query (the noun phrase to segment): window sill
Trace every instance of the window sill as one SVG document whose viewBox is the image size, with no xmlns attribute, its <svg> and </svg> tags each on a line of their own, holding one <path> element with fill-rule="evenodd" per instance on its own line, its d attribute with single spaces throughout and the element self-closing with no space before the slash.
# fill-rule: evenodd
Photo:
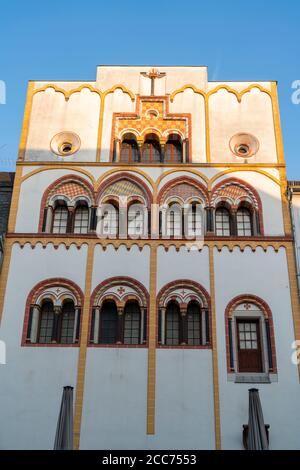
<svg viewBox="0 0 300 470">
<path fill-rule="evenodd" d="M 158 344 L 157 347 L 159 349 L 211 349 L 211 345 L 166 345 Z"/>
<path fill-rule="evenodd" d="M 228 378 L 228 381 L 233 382 L 239 384 L 269 384 L 273 382 L 277 382 L 278 380 L 277 374 L 271 373 L 229 373 L 227 374 Z"/>
<path fill-rule="evenodd" d="M 22 343 L 22 345 L 20 346 L 27 347 L 51 347 L 49 348 L 58 347 L 66 347 L 70 348 L 74 347 L 76 348 L 80 346 L 79 342 L 73 343 L 67 343 L 69 344 L 63 343 L 35 343 L 25 342 L 27 343 Z"/>
</svg>

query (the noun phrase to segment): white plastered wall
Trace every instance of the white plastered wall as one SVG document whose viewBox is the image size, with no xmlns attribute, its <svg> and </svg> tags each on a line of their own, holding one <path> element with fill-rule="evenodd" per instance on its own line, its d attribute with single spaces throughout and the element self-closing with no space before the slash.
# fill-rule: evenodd
<svg viewBox="0 0 300 470">
<path fill-rule="evenodd" d="M 299 449 L 299 442 L 298 438 L 300 430 L 299 417 L 300 410 L 299 393 L 299 379 L 297 367 L 291 361 L 294 332 L 291 306 L 289 282 L 285 249 L 281 248 L 277 254 L 271 247 L 265 253 L 260 247 L 253 253 L 248 247 L 243 254 L 238 248 L 231 253 L 225 247 L 221 252 L 215 251 L 215 281 L 218 355 L 219 359 L 219 375 L 222 449 L 242 449 L 242 425 L 248 423 L 248 389 L 253 387 L 259 388 L 265 423 L 270 425 L 270 445 L 272 449 Z M 227 372 L 225 337 L 225 310 L 230 301 L 235 297 L 243 294 L 250 294 L 258 296 L 268 304 L 272 312 L 273 317 L 278 373 L 278 381 L 270 384 L 239 384 L 228 381 Z"/>
<path fill-rule="evenodd" d="M 79 251 L 75 246 L 71 246 L 68 250 L 61 244 L 57 250 L 49 244 L 45 250 L 40 245 L 33 249 L 27 243 L 22 250 L 17 244 L 13 247 L 1 326 L 1 340 L 5 341 L 7 350 L 6 365 L 0 365 L 0 404 L 1 422 L 6 423 L 0 435 L 0 449 L 53 449 L 56 428 L 63 388 L 68 385 L 76 387 L 78 347 L 21 347 L 21 342 L 27 296 L 33 287 L 43 280 L 56 277 L 66 278 L 74 282 L 84 291 L 85 280 L 86 249 L 84 245 Z"/>
</svg>

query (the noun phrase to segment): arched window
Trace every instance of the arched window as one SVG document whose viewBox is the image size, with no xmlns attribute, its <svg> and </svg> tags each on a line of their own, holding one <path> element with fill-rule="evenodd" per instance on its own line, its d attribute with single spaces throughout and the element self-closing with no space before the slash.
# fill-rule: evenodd
<svg viewBox="0 0 300 470">
<path fill-rule="evenodd" d="M 165 336 L 165 341 L 167 345 L 179 345 L 180 337 L 179 325 L 180 323 L 180 310 L 178 304 L 174 302 L 169 302 L 166 309 L 166 314 L 165 319 L 166 323 Z"/>
<path fill-rule="evenodd" d="M 236 218 L 237 216 L 237 235 L 240 236 L 251 236 L 253 231 L 252 228 L 252 219 L 250 210 L 246 207 L 242 206 L 238 208 Z"/>
<path fill-rule="evenodd" d="M 190 238 L 193 238 L 201 236 L 203 231 L 202 228 L 202 208 L 200 204 L 196 202 L 192 202 L 189 206 L 187 210 L 186 212 L 185 210 L 185 215 L 187 218 L 185 222 L 185 235 Z"/>
<path fill-rule="evenodd" d="M 98 220 L 97 229 L 97 233 L 104 237 L 115 237 L 118 235 L 119 225 L 119 211 L 117 205 L 111 203 L 107 203 L 100 206 L 100 216 Z"/>
<path fill-rule="evenodd" d="M 138 203 L 134 203 L 129 206 L 128 213 L 128 235 L 131 237 L 142 237 L 144 234 L 144 208 L 142 204 Z"/>
<path fill-rule="evenodd" d="M 274 337 L 272 315 L 270 310 L 262 300 L 257 304 L 255 296 L 249 296 L 242 300 L 242 295 L 232 301 L 226 309 L 227 323 L 227 352 L 229 372 L 235 372 L 240 374 L 249 373 L 267 373 L 276 371 L 276 361 Z"/>
<path fill-rule="evenodd" d="M 67 232 L 68 220 L 69 213 L 68 208 L 65 202 L 61 201 L 57 202 L 54 209 L 53 214 L 52 232 L 55 233 L 60 234 L 64 234 Z"/>
<path fill-rule="evenodd" d="M 121 144 L 120 155 L 120 161 L 123 162 L 138 162 L 139 160 L 139 151 L 137 142 L 134 134 L 130 133 L 129 133 L 124 136 Z"/>
<path fill-rule="evenodd" d="M 89 209 L 86 203 L 82 202 L 81 202 L 76 206 L 74 214 L 74 233 L 83 234 L 84 234 L 88 233 L 89 225 Z"/>
<path fill-rule="evenodd" d="M 70 344 L 74 342 L 75 315 L 75 307 L 73 301 L 65 301 L 62 307 L 61 318 L 61 324 L 60 339 L 60 343 L 65 344 Z"/>
<path fill-rule="evenodd" d="M 188 342 L 187 340 L 188 345 L 198 345 L 202 344 L 201 310 L 199 304 L 196 302 L 190 302 L 187 309 L 187 332 Z"/>
<path fill-rule="evenodd" d="M 166 216 L 166 235 L 171 238 L 181 238 L 182 236 L 182 210 L 180 205 L 176 203 L 172 203 L 167 209 Z"/>
<path fill-rule="evenodd" d="M 53 339 L 54 316 L 54 310 L 52 301 L 48 300 L 45 300 L 42 305 L 41 308 L 39 325 L 38 338 L 38 343 L 51 343 Z"/>
<path fill-rule="evenodd" d="M 231 235 L 230 224 L 230 214 L 229 210 L 225 207 L 221 206 L 216 209 L 215 214 L 215 231 L 217 236 L 229 236 Z"/>
<path fill-rule="evenodd" d="M 140 344 L 141 319 L 141 315 L 140 308 L 137 302 L 128 302 L 125 307 L 124 312 L 124 344 Z"/>
<path fill-rule="evenodd" d="M 182 161 L 183 154 L 182 149 L 182 144 L 180 136 L 176 134 L 170 134 L 166 143 L 164 161 L 167 163 L 181 163 Z"/>
<path fill-rule="evenodd" d="M 105 344 L 113 344 L 117 342 L 118 334 L 118 315 L 117 308 L 115 303 L 111 301 L 105 301 L 103 304 L 100 315 L 100 343 Z"/>
<path fill-rule="evenodd" d="M 161 148 L 160 143 L 157 136 L 154 134 L 149 134 L 146 138 L 143 145 L 142 152 L 142 162 L 146 163 L 159 162 L 161 161 Z"/>
</svg>

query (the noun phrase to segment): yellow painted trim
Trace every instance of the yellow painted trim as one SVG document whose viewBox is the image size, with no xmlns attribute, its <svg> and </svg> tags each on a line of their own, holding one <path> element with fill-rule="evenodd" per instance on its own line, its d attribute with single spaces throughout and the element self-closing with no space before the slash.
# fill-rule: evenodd
<svg viewBox="0 0 300 470">
<path fill-rule="evenodd" d="M 15 176 L 13 188 L 13 190 L 11 202 L 8 223 L 8 232 L 14 232 L 15 230 L 17 214 L 19 204 L 19 200 L 21 188 L 22 178 L 22 168 L 21 166 L 17 166 Z"/>
<path fill-rule="evenodd" d="M 275 138 L 276 142 L 277 156 L 278 163 L 282 163 L 283 164 L 285 163 L 283 143 L 281 126 L 279 108 L 277 89 L 277 85 L 276 82 L 271 82 L 272 104 L 273 117 L 274 125 Z"/>
<path fill-rule="evenodd" d="M 113 174 L 120 173 L 120 171 L 127 171 L 129 172 L 138 174 L 138 175 L 143 177 L 147 180 L 151 187 L 152 188 L 154 188 L 155 184 L 151 177 L 145 172 L 134 167 L 126 166 L 127 167 L 118 168 L 114 168 L 105 172 L 104 174 L 100 176 L 96 183 L 96 189 L 98 189 L 103 181 Z"/>
<path fill-rule="evenodd" d="M 128 89 L 122 85 L 116 85 L 111 88 L 107 90 L 101 95 L 100 112 L 99 123 L 98 128 L 97 147 L 96 158 L 96 162 L 100 162 L 101 158 L 101 151 L 102 141 L 103 127 L 104 115 L 105 99 L 109 94 L 113 93 L 118 89 L 120 89 L 125 93 L 129 95 L 132 101 L 134 101 L 135 97 L 133 93 Z"/>
<path fill-rule="evenodd" d="M 289 282 L 291 298 L 292 313 L 293 317 L 294 332 L 295 340 L 299 342 L 300 340 L 300 308 L 299 295 L 297 281 L 297 276 L 296 261 L 294 247 L 291 243 L 286 248 L 287 263 L 288 267 Z M 298 368 L 299 380 L 300 378 L 300 363 L 298 363 Z"/>
<path fill-rule="evenodd" d="M 113 246 L 116 250 L 121 247 L 125 247 L 129 250 L 133 247 L 137 247 L 141 250 L 145 247 L 163 247 L 166 251 L 173 247 L 178 251 L 187 247 L 188 241 L 184 240 L 172 240 L 152 239 L 137 240 L 127 239 L 129 240 L 120 239 L 110 240 L 85 237 L 53 237 L 53 234 L 45 234 L 36 236 L 20 234 L 9 235 L 8 239 L 22 247 L 27 243 L 34 248 L 38 243 L 44 248 L 48 246 L 56 246 L 64 245 L 67 249 L 73 245 L 79 248 L 84 245 L 88 245 L 102 246 L 104 250 L 109 246 Z M 238 248 L 242 253 L 247 247 L 254 252 L 258 247 L 266 251 L 271 247 L 276 253 L 280 248 L 284 248 L 293 243 L 292 238 L 276 237 L 274 239 L 268 240 L 252 240 L 252 238 L 236 240 L 204 240 L 203 246 L 196 242 L 199 251 L 205 247 L 214 247 L 220 251 L 225 248 L 231 251 Z"/>
<path fill-rule="evenodd" d="M 168 170 L 158 177 L 158 178 L 155 182 L 155 190 L 158 191 L 159 186 L 162 180 L 171 174 L 181 172 L 185 172 L 187 176 L 190 174 L 200 177 L 208 186 L 209 182 L 209 178 L 204 174 L 196 170 L 188 169 L 188 170 L 183 168 L 177 167 L 179 168 L 175 168 Z"/>
<path fill-rule="evenodd" d="M 290 213 L 288 197 L 287 192 L 287 187 L 286 172 L 284 168 L 279 169 L 280 179 L 281 200 L 282 206 L 282 214 L 283 218 L 284 232 L 286 236 L 291 236 L 292 232 L 292 226 L 290 217 Z"/>
<path fill-rule="evenodd" d="M 81 332 L 81 338 L 79 352 L 77 377 L 76 394 L 75 403 L 74 418 L 73 441 L 74 449 L 79 449 L 80 443 L 80 438 L 82 415 L 84 392 L 84 387 L 86 367 L 86 361 L 88 338 L 88 331 L 90 308 L 90 302 L 92 283 L 92 279 L 94 259 L 94 251 L 95 247 L 94 243 L 90 243 L 88 248 L 87 257 L 86 268 L 85 283 L 84 302 L 82 315 Z"/>
<path fill-rule="evenodd" d="M 239 92 L 236 90 L 225 84 L 221 84 L 217 86 L 213 89 L 207 92 L 204 91 L 191 84 L 185 85 L 178 89 L 173 91 L 170 95 L 170 102 L 173 102 L 176 95 L 183 92 L 187 89 L 192 89 L 195 94 L 199 94 L 204 97 L 205 113 L 205 124 L 206 146 L 206 154 L 207 162 L 210 163 L 211 161 L 210 136 L 210 130 L 209 107 L 209 97 L 223 89 L 230 93 L 235 95 L 239 103 L 241 102 L 242 98 L 245 94 L 250 92 L 252 89 L 256 88 L 263 92 L 269 94 L 273 103 L 272 93 L 268 90 L 260 85 L 256 83 L 250 85 L 246 88 Z"/>
<path fill-rule="evenodd" d="M 135 162 L 133 166 L 127 163 L 117 162 L 99 162 L 93 161 L 87 162 L 83 161 L 59 162 L 54 160 L 52 161 L 31 161 L 17 162 L 16 165 L 29 166 L 47 166 L 50 168 L 54 165 L 61 163 L 64 165 L 68 165 L 86 167 L 114 167 L 112 168 L 120 167 L 121 170 L 123 167 L 134 168 L 144 167 L 147 168 L 166 168 L 164 169 L 172 168 L 176 169 L 197 168 L 216 168 L 220 167 L 225 168 L 262 168 L 277 168 L 284 167 L 284 164 L 274 163 L 204 163 L 206 162 L 198 163 L 197 162 L 176 164 L 172 163 L 153 163 Z"/>
<path fill-rule="evenodd" d="M 155 402 L 156 380 L 156 329 L 157 307 L 156 297 L 157 295 L 157 250 L 156 246 L 151 246 L 150 261 L 150 298 L 148 328 L 148 371 L 147 394 L 147 434 L 151 435 L 155 434 Z"/>
<path fill-rule="evenodd" d="M 19 148 L 18 156 L 18 160 L 24 160 L 25 153 L 28 136 L 30 121 L 31 111 L 32 107 L 32 103 L 34 91 L 34 82 L 29 81 L 28 84 L 26 101 L 23 120 Z"/>
<path fill-rule="evenodd" d="M 280 180 L 277 179 L 277 178 L 265 171 L 257 168 L 251 168 L 253 169 L 247 168 L 242 168 L 227 169 L 213 176 L 210 180 L 208 184 L 208 189 L 210 190 L 211 189 L 214 182 L 223 176 L 227 174 L 243 171 L 251 171 L 262 174 L 270 179 L 278 185 L 280 185 Z"/>
<path fill-rule="evenodd" d="M 96 185 L 96 181 L 93 175 L 89 172 L 83 169 L 79 169 L 76 167 L 70 166 L 63 163 L 59 164 L 59 163 L 54 166 L 46 167 L 39 168 L 27 174 L 22 177 L 22 183 L 34 175 L 44 171 L 61 169 L 68 170 L 72 170 L 82 174 L 88 177 L 93 185 L 94 186 Z"/>
<path fill-rule="evenodd" d="M 89 84 L 83 84 L 75 88 L 70 90 L 66 90 L 57 86 L 57 85 L 49 83 L 42 87 L 34 90 L 33 95 L 37 94 L 38 93 L 46 91 L 48 89 L 54 89 L 56 93 L 57 92 L 63 94 L 66 101 L 68 101 L 71 96 L 75 93 L 79 93 L 80 92 L 84 89 L 89 89 L 91 92 L 96 93 L 101 97 L 102 93 L 102 91 L 96 88 Z"/>
<path fill-rule="evenodd" d="M 5 243 L 4 257 L 2 265 L 0 281 L 0 323 L 2 322 L 1 321 L 3 310 L 6 291 L 8 277 L 10 265 L 11 255 L 13 243 L 14 243 L 13 240 L 6 240 Z"/>
<path fill-rule="evenodd" d="M 214 248 L 212 245 L 209 249 L 209 264 L 210 286 L 211 308 L 212 330 L 211 334 L 212 340 L 212 351 L 213 373 L 213 388 L 214 410 L 215 439 L 215 444 L 216 450 L 221 450 L 221 431 L 220 408 L 219 383 L 218 353 L 217 350 L 217 331 L 216 324 L 217 326 L 216 313 L 215 290 L 215 282 L 214 259 Z"/>
<path fill-rule="evenodd" d="M 272 92 L 267 89 L 256 83 L 250 85 L 246 88 L 239 92 L 230 87 L 230 86 L 221 84 L 211 90 L 207 93 L 207 97 L 209 97 L 214 94 L 218 92 L 219 90 L 223 89 L 230 93 L 234 94 L 239 102 L 241 102 L 243 96 L 247 93 L 251 92 L 252 89 L 257 88 L 262 92 L 268 94 L 271 98 L 271 93 Z"/>
</svg>

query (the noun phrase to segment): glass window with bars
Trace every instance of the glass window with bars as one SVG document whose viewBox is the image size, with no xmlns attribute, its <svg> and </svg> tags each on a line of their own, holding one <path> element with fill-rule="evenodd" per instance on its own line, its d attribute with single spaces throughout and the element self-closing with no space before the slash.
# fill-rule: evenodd
<svg viewBox="0 0 300 470">
<path fill-rule="evenodd" d="M 160 144 L 157 140 L 151 139 L 147 139 L 143 145 L 142 152 L 142 161 L 146 163 L 156 162 L 160 162 L 161 160 L 161 149 Z"/>
<path fill-rule="evenodd" d="M 117 308 L 114 302 L 105 302 L 101 310 L 100 317 L 100 343 L 105 344 L 113 344 L 117 342 L 117 338 L 118 318 Z"/>
<path fill-rule="evenodd" d="M 188 208 L 187 213 L 187 233 L 188 237 L 197 237 L 201 236 L 202 232 L 202 216 L 201 205 L 196 203 L 192 203 L 190 207 Z"/>
<path fill-rule="evenodd" d="M 138 162 L 139 160 L 139 155 L 138 146 L 136 141 L 131 139 L 127 139 L 123 141 L 121 145 L 120 160 L 122 162 Z"/>
<path fill-rule="evenodd" d="M 166 142 L 165 151 L 164 161 L 167 163 L 173 162 L 176 163 L 181 163 L 182 161 L 182 145 L 181 141 L 179 137 L 175 135 Z"/>
<path fill-rule="evenodd" d="M 166 309 L 166 319 L 165 317 L 166 324 L 166 328 L 165 341 L 166 345 L 179 345 L 179 332 L 180 316 L 180 312 L 179 307 L 176 303 L 172 302 L 170 303 L 169 303 Z"/>
<path fill-rule="evenodd" d="M 138 236 L 142 237 L 144 233 L 144 214 L 143 207 L 139 204 L 133 204 L 129 207 L 128 212 L 128 235 L 131 236 Z"/>
<path fill-rule="evenodd" d="M 230 215 L 228 210 L 224 207 L 220 207 L 216 209 L 215 216 L 215 231 L 217 236 L 230 236 Z"/>
<path fill-rule="evenodd" d="M 140 344 L 140 334 L 141 318 L 140 309 L 139 305 L 135 302 L 130 302 L 126 304 L 124 312 L 124 344 Z"/>
<path fill-rule="evenodd" d="M 201 310 L 199 304 L 195 302 L 191 302 L 188 306 L 187 313 L 187 323 L 188 341 L 188 345 L 201 345 Z"/>
<path fill-rule="evenodd" d="M 252 231 L 251 214 L 249 209 L 244 207 L 238 209 L 237 214 L 237 235 L 240 236 L 250 236 L 252 235 Z"/>
<path fill-rule="evenodd" d="M 62 308 L 62 311 L 61 316 L 62 314 L 61 323 L 61 329 L 60 342 L 63 344 L 69 344 L 73 343 L 75 323 L 75 309 L 74 304 L 75 303 L 67 301 L 69 302 L 65 302 Z"/>
<path fill-rule="evenodd" d="M 259 325 L 255 322 L 251 322 L 241 321 L 238 323 L 239 339 L 240 349 L 257 349 L 258 347 L 257 334 L 257 325 Z"/>
<path fill-rule="evenodd" d="M 106 204 L 104 208 L 103 209 L 103 213 L 101 223 L 101 233 L 106 236 L 117 236 L 118 232 L 118 213 L 119 213 L 117 208 L 111 204 Z"/>
<path fill-rule="evenodd" d="M 52 232 L 55 233 L 61 234 L 66 233 L 67 229 L 68 217 L 68 209 L 66 205 L 59 205 L 54 209 L 53 220 L 53 227 Z"/>
<path fill-rule="evenodd" d="M 82 234 L 86 234 L 88 232 L 89 226 L 89 211 L 88 207 L 84 205 L 80 205 L 75 209 L 74 220 L 74 233 Z"/>
<path fill-rule="evenodd" d="M 172 238 L 175 237 L 181 237 L 182 235 L 182 212 L 180 206 L 176 204 L 173 204 L 168 208 L 167 213 L 166 227 L 167 235 L 168 236 Z"/>
<path fill-rule="evenodd" d="M 38 338 L 38 342 L 41 343 L 51 343 L 54 323 L 54 314 L 53 303 L 50 301 L 45 301 L 42 305 L 40 315 L 39 333 Z"/>
</svg>

